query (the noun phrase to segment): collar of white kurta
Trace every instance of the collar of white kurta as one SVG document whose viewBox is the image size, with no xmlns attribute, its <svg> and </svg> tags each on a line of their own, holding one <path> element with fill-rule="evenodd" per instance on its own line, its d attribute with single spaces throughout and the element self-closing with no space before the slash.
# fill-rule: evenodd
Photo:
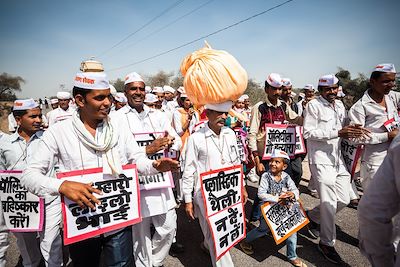
<svg viewBox="0 0 400 267">
<path fill-rule="evenodd" d="M 334 102 L 333 106 L 332 103 L 331 103 L 324 98 L 320 95 L 317 99 L 319 99 L 319 100 L 323 105 L 332 107 L 337 105 L 338 101 L 339 103 L 340 101 L 335 99 Z"/>
<path fill-rule="evenodd" d="M 128 105 L 126 105 L 122 108 L 126 108 L 122 111 L 126 114 L 130 113 L 131 112 L 132 112 L 140 116 L 142 116 L 146 117 L 151 111 L 151 110 L 148 106 L 143 104 L 143 109 L 141 113 L 137 112 L 137 110 L 133 108 Z"/>
<path fill-rule="evenodd" d="M 205 124 L 205 136 L 208 137 L 214 136 L 214 137 L 218 138 L 218 136 L 209 126 L 207 121 Z M 225 126 L 224 125 L 221 129 L 221 131 L 219 136 L 224 135 L 229 133 L 230 128 L 229 128 Z"/>
<path fill-rule="evenodd" d="M 102 129 L 98 126 L 96 130 L 96 138 L 92 136 L 86 128 L 81 120 L 78 112 L 74 112 L 72 116 L 72 121 L 73 129 L 79 140 L 86 146 L 91 148 L 96 151 L 102 152 L 102 160 L 103 172 L 104 174 L 119 175 L 122 171 L 122 166 L 120 161 L 120 157 L 117 146 L 118 140 L 118 133 L 114 129 L 110 122 L 108 117 L 104 120 L 102 124 Z"/>
<path fill-rule="evenodd" d="M 268 98 L 268 96 L 266 96 L 265 101 L 266 104 L 271 107 L 271 106 L 274 107 L 278 107 L 282 105 L 282 102 L 279 98 L 277 101 L 277 105 L 273 105 Z"/>
<path fill-rule="evenodd" d="M 12 143 L 17 141 L 21 140 L 21 141 L 25 139 L 19 135 L 18 131 L 14 132 L 16 133 L 11 134 L 9 138 Z M 37 138 L 39 138 L 43 135 L 43 131 L 39 131 L 35 133 L 30 137 L 30 138 L 28 142 L 28 143 L 32 141 Z"/>
</svg>

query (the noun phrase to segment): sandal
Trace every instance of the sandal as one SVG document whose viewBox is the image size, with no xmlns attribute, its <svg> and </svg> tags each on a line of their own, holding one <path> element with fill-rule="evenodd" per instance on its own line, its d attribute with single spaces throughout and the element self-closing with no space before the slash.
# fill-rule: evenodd
<svg viewBox="0 0 400 267">
<path fill-rule="evenodd" d="M 245 254 L 250 255 L 254 254 L 254 251 L 252 245 L 247 242 L 244 240 L 239 243 L 239 244 L 241 248 Z"/>
<path fill-rule="evenodd" d="M 307 265 L 298 258 L 297 258 L 293 260 L 290 260 L 290 262 L 293 266 L 300 267 L 307 267 Z"/>
</svg>

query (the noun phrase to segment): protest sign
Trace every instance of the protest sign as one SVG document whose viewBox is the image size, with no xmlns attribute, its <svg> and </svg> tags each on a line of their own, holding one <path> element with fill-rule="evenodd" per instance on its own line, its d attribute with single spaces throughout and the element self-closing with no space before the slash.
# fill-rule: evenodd
<svg viewBox="0 0 400 267">
<path fill-rule="evenodd" d="M 203 196 L 204 206 L 208 223 L 213 236 L 214 245 L 215 249 L 215 253 L 217 260 L 228 251 L 236 244 L 245 237 L 245 218 L 243 208 L 243 198 L 242 194 L 243 180 L 243 170 L 241 165 L 238 165 L 229 167 L 206 172 L 200 174 L 201 191 Z"/>
<path fill-rule="evenodd" d="M 28 232 L 41 231 L 43 226 L 44 212 L 44 200 L 26 190 L 20 183 L 20 178 L 22 175 L 22 171 L 16 170 L 0 170 L 0 196 L 2 207 L 5 224 L 10 231 L 17 232 Z"/>
<path fill-rule="evenodd" d="M 295 153 L 296 155 L 300 154 L 304 154 L 307 152 L 306 147 L 303 136 L 303 126 L 300 126 L 296 125 L 296 144 Z"/>
<path fill-rule="evenodd" d="M 306 225 L 309 221 L 300 203 L 297 200 L 296 202 L 287 204 L 283 204 L 280 202 L 275 203 L 271 203 L 267 202 L 261 206 L 262 214 L 270 229 L 276 243 L 279 244 Z"/>
<path fill-rule="evenodd" d="M 140 190 L 147 190 L 163 188 L 174 187 L 173 177 L 171 171 L 167 172 L 159 173 L 152 175 L 139 175 L 139 180 Z M 160 138 L 165 136 L 165 132 L 150 132 L 148 133 L 135 133 L 134 136 L 137 142 L 140 147 L 144 147 L 152 143 L 155 139 Z M 160 151 L 155 154 L 148 156 L 151 160 L 156 160 L 166 156 L 165 151 Z M 173 155 L 171 152 L 169 155 Z"/>
<path fill-rule="evenodd" d="M 66 245 L 96 236 L 105 233 L 123 228 L 141 221 L 140 210 L 140 198 L 137 179 L 137 169 L 135 164 L 123 165 L 123 173 L 116 177 L 111 175 L 103 174 L 102 168 L 97 168 L 58 173 L 57 178 L 84 183 L 93 183 L 93 187 L 102 191 L 103 195 L 93 194 L 101 202 L 94 211 L 87 207 L 83 209 L 76 203 L 61 195 L 63 221 L 64 223 L 64 242 Z"/>
<path fill-rule="evenodd" d="M 354 176 L 357 165 L 358 160 L 361 155 L 362 151 L 362 145 L 356 145 L 354 144 L 350 141 L 345 139 L 341 139 L 341 143 L 340 146 L 343 159 L 348 170 L 352 177 Z"/>
<path fill-rule="evenodd" d="M 240 128 L 236 128 L 232 130 L 234 130 L 236 137 L 238 149 L 238 152 L 240 159 L 241 162 L 246 162 L 247 160 L 246 141 L 247 134 Z"/>
<path fill-rule="evenodd" d="M 243 170 L 241 165 L 234 166 L 225 168 L 211 171 L 200 174 L 200 178 L 201 188 L 202 193 L 207 216 L 210 216 L 224 209 L 242 201 L 241 191 L 243 180 Z"/>
<path fill-rule="evenodd" d="M 290 158 L 294 158 L 295 154 L 296 146 L 296 125 L 279 124 L 265 124 L 265 146 L 263 155 L 262 160 L 270 160 L 273 149 L 278 149 L 284 151 L 288 154 Z"/>
<path fill-rule="evenodd" d="M 246 235 L 245 216 L 243 208 L 243 204 L 241 202 L 232 206 L 209 217 L 208 218 L 208 222 L 212 233 L 213 239 L 215 246 L 215 253 L 217 260 L 221 257 L 234 246 L 243 239 Z"/>
<path fill-rule="evenodd" d="M 390 132 L 396 129 L 400 128 L 400 121 L 396 120 L 394 119 L 396 118 L 392 118 L 390 119 L 384 123 L 384 127 L 386 128 L 388 132 Z"/>
</svg>

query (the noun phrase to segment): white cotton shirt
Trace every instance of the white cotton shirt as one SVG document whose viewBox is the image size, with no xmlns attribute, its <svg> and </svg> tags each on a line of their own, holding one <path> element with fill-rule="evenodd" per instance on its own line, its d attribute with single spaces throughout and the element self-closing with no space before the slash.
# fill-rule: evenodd
<svg viewBox="0 0 400 267">
<path fill-rule="evenodd" d="M 362 161 L 372 165 L 380 165 L 386 156 L 390 143 L 388 139 L 388 133 L 383 124 L 390 119 L 395 118 L 395 120 L 399 121 L 398 111 L 400 108 L 400 92 L 391 91 L 388 95 L 384 96 L 386 104 L 386 108 L 378 104 L 369 95 L 367 90 L 361 99 L 358 100 L 349 110 L 348 114 L 351 124 L 359 124 L 371 131 L 371 138 L 363 140 L 354 139 L 354 142 L 358 144 L 365 144 L 363 153 L 361 159 Z"/>
<path fill-rule="evenodd" d="M 394 266 L 393 243 L 392 244 L 393 231 L 399 230 L 394 227 L 393 218 L 400 213 L 400 135 L 396 135 L 398 136 L 394 139 L 382 164 L 376 173 L 369 186 L 360 201 L 358 208 L 359 230 L 360 249 L 363 253 L 374 266 Z M 397 250 L 397 260 L 395 266 L 400 266 L 400 250 Z M 394 221 L 395 223 L 398 219 L 397 217 Z"/>
<path fill-rule="evenodd" d="M 346 117 L 346 111 L 342 102 L 336 99 L 333 105 L 330 103 L 321 96 L 319 96 L 308 103 L 305 110 L 304 123 L 304 138 L 307 139 L 307 153 L 310 164 L 322 164 L 326 165 L 337 166 L 344 163 L 340 147 L 340 139 L 338 135 L 339 130 L 341 130 L 344 125 Z"/>
<path fill-rule="evenodd" d="M 143 111 L 139 113 L 128 105 L 125 106 L 112 114 L 112 118 L 120 125 L 124 125 L 122 130 L 133 137 L 133 134 L 152 132 L 168 132 L 169 135 L 175 137 L 174 144 L 171 148 L 176 151 L 179 151 L 182 145 L 181 139 L 174 130 L 164 114 L 160 110 L 151 109 L 144 104 Z M 162 189 L 140 190 L 141 196 L 140 202 L 141 206 L 141 214 L 144 218 L 165 213 L 176 206 L 175 198 L 171 188 L 160 188 Z M 145 153 L 145 147 L 140 149 Z"/>
<path fill-rule="evenodd" d="M 57 123 L 57 127 L 50 127 L 43 135 L 21 179 L 21 183 L 31 192 L 39 196 L 54 195 L 59 195 L 59 188 L 63 181 L 59 179 L 45 175 L 52 166 L 52 162 L 57 156 L 59 171 L 61 172 L 93 168 L 102 167 L 102 153 L 84 145 L 79 139 L 72 125 L 72 118 L 64 121 Z M 153 174 L 158 172 L 152 165 L 152 161 L 147 158 L 134 139 L 132 135 L 127 133 L 126 131 L 122 131 L 111 121 L 114 127 L 115 134 L 120 134 L 116 145 L 120 156 L 121 164 L 137 163 L 138 173 Z M 103 128 L 102 124 L 99 124 L 96 130 L 96 139 L 98 134 Z"/>
<path fill-rule="evenodd" d="M 184 170 L 182 177 L 183 181 L 183 192 L 185 203 L 189 203 L 192 202 L 192 191 L 196 197 L 196 195 L 201 194 L 200 187 L 200 174 L 204 172 L 241 164 L 239 152 L 237 145 L 236 136 L 232 129 L 223 126 L 219 135 L 213 132 L 209 127 L 207 122 L 204 127 L 200 129 L 188 137 L 186 148 L 186 158 Z M 221 162 L 222 158 L 224 159 L 225 163 Z"/>
<path fill-rule="evenodd" d="M 18 170 L 22 171 L 25 170 L 29 162 L 32 158 L 36 151 L 43 134 L 43 131 L 39 131 L 33 134 L 28 142 L 18 134 L 18 132 L 6 136 L 0 140 L 0 170 Z M 48 195 L 44 195 L 46 203 L 50 202 L 56 197 Z M 49 176 L 54 176 L 53 163 L 50 168 L 46 175 Z"/>
<path fill-rule="evenodd" d="M 65 111 L 60 107 L 57 108 L 47 113 L 48 125 L 50 127 L 55 124 L 61 121 L 72 118 L 72 115 L 75 109 L 70 107 Z"/>
</svg>

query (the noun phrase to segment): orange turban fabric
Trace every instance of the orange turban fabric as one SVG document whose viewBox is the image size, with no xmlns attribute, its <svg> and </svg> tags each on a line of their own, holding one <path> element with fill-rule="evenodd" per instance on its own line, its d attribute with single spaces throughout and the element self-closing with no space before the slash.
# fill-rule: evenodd
<svg viewBox="0 0 400 267">
<path fill-rule="evenodd" d="M 184 77 L 184 87 L 189 98 L 194 104 L 199 105 L 220 103 L 229 100 L 235 101 L 243 94 L 247 87 L 248 79 L 247 73 L 235 58 L 226 51 L 212 49 L 206 41 L 206 47 L 196 51 L 186 56 L 182 62 L 180 68 L 181 72 Z"/>
</svg>

